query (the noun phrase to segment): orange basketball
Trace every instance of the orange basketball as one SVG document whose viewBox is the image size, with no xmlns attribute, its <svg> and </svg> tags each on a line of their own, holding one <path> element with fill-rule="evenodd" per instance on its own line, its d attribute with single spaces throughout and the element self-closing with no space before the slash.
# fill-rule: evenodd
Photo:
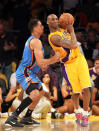
<svg viewBox="0 0 99 131">
<path fill-rule="evenodd" d="M 59 23 L 62 28 L 65 28 L 66 26 L 66 24 L 74 24 L 74 17 L 69 13 L 63 13 L 59 18 Z"/>
</svg>

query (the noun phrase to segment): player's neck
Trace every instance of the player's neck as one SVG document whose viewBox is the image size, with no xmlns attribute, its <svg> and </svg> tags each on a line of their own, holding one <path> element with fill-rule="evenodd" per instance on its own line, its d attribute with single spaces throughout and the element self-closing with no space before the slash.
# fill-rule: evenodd
<svg viewBox="0 0 99 131">
<path fill-rule="evenodd" d="M 50 32 L 53 33 L 51 32 L 55 32 L 59 30 L 59 28 L 50 28 Z"/>
<path fill-rule="evenodd" d="M 36 37 L 39 38 L 40 38 L 40 35 L 42 35 L 36 32 L 32 32 L 34 33 L 31 33 L 31 35 Z"/>
</svg>

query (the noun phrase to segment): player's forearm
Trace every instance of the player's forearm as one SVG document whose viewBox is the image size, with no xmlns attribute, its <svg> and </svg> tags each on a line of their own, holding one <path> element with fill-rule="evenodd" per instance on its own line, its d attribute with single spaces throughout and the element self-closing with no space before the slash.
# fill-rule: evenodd
<svg viewBox="0 0 99 131">
<path fill-rule="evenodd" d="M 56 60 L 54 56 L 48 59 L 42 59 L 41 62 L 39 60 L 39 66 L 41 67 L 48 66 L 57 62 L 58 62 L 57 58 Z"/>
<path fill-rule="evenodd" d="M 77 45 L 77 41 L 76 36 L 74 31 L 73 29 L 71 33 L 70 31 L 71 37 L 71 41 L 72 45 L 78 46 Z"/>
<path fill-rule="evenodd" d="M 77 45 L 71 43 L 73 42 L 70 40 L 62 39 L 60 43 L 60 46 L 64 48 L 74 49 L 77 48 Z"/>
</svg>

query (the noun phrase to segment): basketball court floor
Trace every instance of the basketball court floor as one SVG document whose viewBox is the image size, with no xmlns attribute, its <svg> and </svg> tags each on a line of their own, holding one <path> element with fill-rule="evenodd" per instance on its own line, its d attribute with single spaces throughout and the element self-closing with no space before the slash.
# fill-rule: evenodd
<svg viewBox="0 0 99 131">
<path fill-rule="evenodd" d="M 45 118 L 47 119 L 38 120 L 40 123 L 40 125 L 29 125 L 21 128 L 15 127 L 5 126 L 4 123 L 6 119 L 7 118 L 0 118 L 0 131 L 99 131 L 99 117 L 97 116 L 98 117 L 92 116 L 91 115 L 89 119 L 89 123 L 88 127 L 81 127 L 81 126 L 76 124 L 75 119 L 75 117 L 73 116 L 68 116 L 70 117 L 66 117 L 63 119 L 59 119 L 55 120 L 50 118 L 50 117 Z"/>
</svg>

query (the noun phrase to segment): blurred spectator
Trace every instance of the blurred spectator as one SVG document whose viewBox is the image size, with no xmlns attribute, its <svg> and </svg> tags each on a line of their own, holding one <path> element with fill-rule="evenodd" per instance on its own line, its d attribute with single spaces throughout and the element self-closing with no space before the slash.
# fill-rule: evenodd
<svg viewBox="0 0 99 131">
<path fill-rule="evenodd" d="M 79 41 L 81 44 L 86 38 L 85 37 L 86 33 L 85 35 L 85 29 L 83 28 L 76 28 L 75 30 L 77 41 Z"/>
<path fill-rule="evenodd" d="M 94 115 L 98 115 L 99 117 L 99 68 L 97 69 L 98 75 L 95 81 L 95 88 L 93 88 L 92 95 L 92 114 Z"/>
<path fill-rule="evenodd" d="M 91 47 L 92 51 L 95 47 L 95 41 L 97 40 L 96 37 L 96 30 L 95 29 L 92 29 L 88 30 L 88 45 L 90 49 Z"/>
<path fill-rule="evenodd" d="M 49 95 L 48 99 L 50 102 L 52 106 L 52 109 L 50 105 L 50 110 L 51 110 L 52 114 L 51 114 L 51 118 L 55 119 L 60 117 L 61 119 L 62 116 L 61 113 L 59 113 L 56 111 L 57 109 L 56 107 L 58 107 L 56 106 L 56 103 L 60 98 L 58 98 L 58 92 L 57 92 L 57 88 L 55 86 L 52 85 L 52 79 L 51 76 L 47 72 L 43 73 L 41 77 L 41 80 L 45 85 L 49 91 L 50 95 Z M 54 112 L 53 112 L 53 109 L 54 109 Z M 54 108 L 56 108 L 56 110 Z M 57 116 L 56 116 L 57 113 Z M 54 107 L 54 108 L 53 108 Z"/>
<path fill-rule="evenodd" d="M 85 39 L 82 43 L 82 48 L 84 52 L 85 58 L 88 60 L 92 60 L 92 57 L 93 49 L 89 47 L 88 41 L 86 40 Z"/>
<path fill-rule="evenodd" d="M 23 98 L 23 91 L 21 86 L 17 83 L 16 76 L 16 72 L 15 72 L 11 74 L 10 81 L 10 89 L 5 99 L 6 102 L 11 102 L 10 109 L 9 107 L 9 112 L 11 112 L 15 111 L 17 105 L 18 108 L 18 106 L 21 102 L 21 101 Z"/>
<path fill-rule="evenodd" d="M 52 0 L 53 2 L 51 3 L 53 3 L 51 11 L 58 16 L 63 12 L 64 8 L 64 0 Z"/>
<path fill-rule="evenodd" d="M 69 10 L 73 8 L 75 8 L 79 1 L 77 0 L 70 0 L 72 1 L 67 0 L 63 0 L 64 5 L 63 8 L 64 11 Z"/>
<path fill-rule="evenodd" d="M 38 17 L 36 18 L 39 18 L 42 22 L 44 20 L 47 15 L 47 5 L 45 4 L 45 0 L 33 0 L 35 1 L 31 1 L 30 6 L 30 11 L 32 18 Z"/>
<path fill-rule="evenodd" d="M 14 21 L 14 25 L 13 25 L 15 30 L 19 30 L 19 31 L 24 34 L 21 35 L 27 35 L 24 33 L 27 33 L 28 28 L 27 30 L 28 26 L 28 21 L 30 17 L 29 11 L 27 7 L 25 5 L 24 0 L 20 0 L 22 1 L 18 0 L 16 3 L 17 6 L 13 9 L 13 14 L 12 14 Z"/>
<path fill-rule="evenodd" d="M 92 95 L 94 89 L 95 90 L 94 88 L 95 86 L 95 81 L 98 75 L 99 71 L 99 56 L 97 56 L 94 61 L 94 66 L 91 68 L 89 68 L 90 77 L 91 79 L 91 83 L 92 85 L 90 89 Z M 92 103 L 90 101 L 90 105 L 92 108 Z"/>
<path fill-rule="evenodd" d="M 82 29 L 76 29 L 75 32 L 77 40 L 77 43 L 80 49 L 80 51 L 84 56 L 84 53 L 82 47 L 82 41 L 84 40 L 84 36 L 82 32 Z"/>
<path fill-rule="evenodd" d="M 94 65 L 93 61 L 89 59 L 87 59 L 88 68 L 92 68 Z"/>
<path fill-rule="evenodd" d="M 57 75 L 53 70 L 51 67 L 47 67 L 49 68 L 44 72 L 47 73 L 50 75 L 51 79 L 52 86 L 55 86 L 58 90 L 59 85 Z M 37 74 L 40 79 L 41 79 L 41 78 L 43 71 L 41 69 Z"/>
<path fill-rule="evenodd" d="M 99 24 L 98 20 L 95 16 L 91 16 L 93 17 L 90 17 L 88 23 L 86 27 L 88 30 L 92 28 L 96 30 L 97 31 L 99 31 Z"/>
<path fill-rule="evenodd" d="M 75 29 L 75 30 L 78 43 L 79 42 L 81 42 L 77 44 L 81 44 L 80 45 L 82 49 L 81 49 L 84 53 L 84 55 L 86 59 L 90 59 L 91 60 L 92 59 L 92 55 L 93 49 L 91 49 L 88 43 L 87 38 L 88 40 L 87 36 L 87 32 L 85 28 L 79 28 Z"/>
<path fill-rule="evenodd" d="M 45 97 L 46 96 L 46 93 L 45 93 L 45 96 L 44 96 L 42 97 L 34 110 L 32 116 L 34 118 L 40 119 L 41 118 L 46 118 L 46 116 L 49 110 L 49 112 L 53 112 L 51 113 L 54 114 L 55 115 L 53 117 L 56 118 L 55 114 L 54 113 L 54 110 L 56 114 L 57 112 L 57 116 L 58 118 L 62 115 L 56 111 L 53 107 L 57 107 L 55 105 L 55 103 L 58 99 L 57 89 L 54 85 L 53 87 L 52 80 L 52 79 L 49 73 L 45 72 L 43 72 L 40 79 L 41 79 L 41 80 L 46 87 L 49 91 L 49 95 L 47 95 L 47 97 Z"/>
<path fill-rule="evenodd" d="M 97 56 L 96 58 L 95 56 L 94 63 L 94 67 L 90 68 L 89 69 L 90 76 L 92 81 L 94 81 L 96 78 L 98 74 L 97 70 L 99 67 L 99 56 Z M 93 86 L 94 88 L 94 84 L 93 82 Z"/>
<path fill-rule="evenodd" d="M 9 108 L 7 103 L 5 102 L 5 98 L 8 92 L 8 83 L 7 79 L 5 75 L 1 73 L 1 66 L 0 68 L 0 112 L 7 112 L 8 108 Z"/>
<path fill-rule="evenodd" d="M 94 50 L 93 51 L 92 58 L 95 59 L 95 57 L 99 55 L 99 41 L 96 41 L 96 45 L 95 43 L 96 46 Z"/>
<path fill-rule="evenodd" d="M 77 5 L 75 9 L 75 18 L 76 26 L 79 27 L 86 27 L 87 23 L 88 23 L 88 19 L 86 14 L 85 13 L 81 8 L 80 5 Z M 78 22 L 77 23 L 77 21 L 78 21 Z M 77 24 L 78 24 L 78 25 L 77 26 Z"/>
<path fill-rule="evenodd" d="M 56 107 L 54 106 L 54 102 L 56 102 L 58 100 L 57 87 L 52 85 L 52 77 L 47 73 L 43 73 L 41 77 L 41 80 L 45 85 L 48 89 L 50 93 L 50 95 L 49 100 L 50 100 L 53 107 Z"/>
<path fill-rule="evenodd" d="M 3 24 L 1 22 L 0 27 L 0 57 L 1 55 L 0 59 L 1 67 L 1 72 L 6 75 L 8 82 L 9 83 L 10 76 L 12 72 L 12 68 L 11 65 L 12 61 L 16 58 L 12 58 L 14 57 L 15 50 L 16 52 L 16 47 L 13 35 L 8 32 L 6 32 L 6 31 Z"/>
</svg>

